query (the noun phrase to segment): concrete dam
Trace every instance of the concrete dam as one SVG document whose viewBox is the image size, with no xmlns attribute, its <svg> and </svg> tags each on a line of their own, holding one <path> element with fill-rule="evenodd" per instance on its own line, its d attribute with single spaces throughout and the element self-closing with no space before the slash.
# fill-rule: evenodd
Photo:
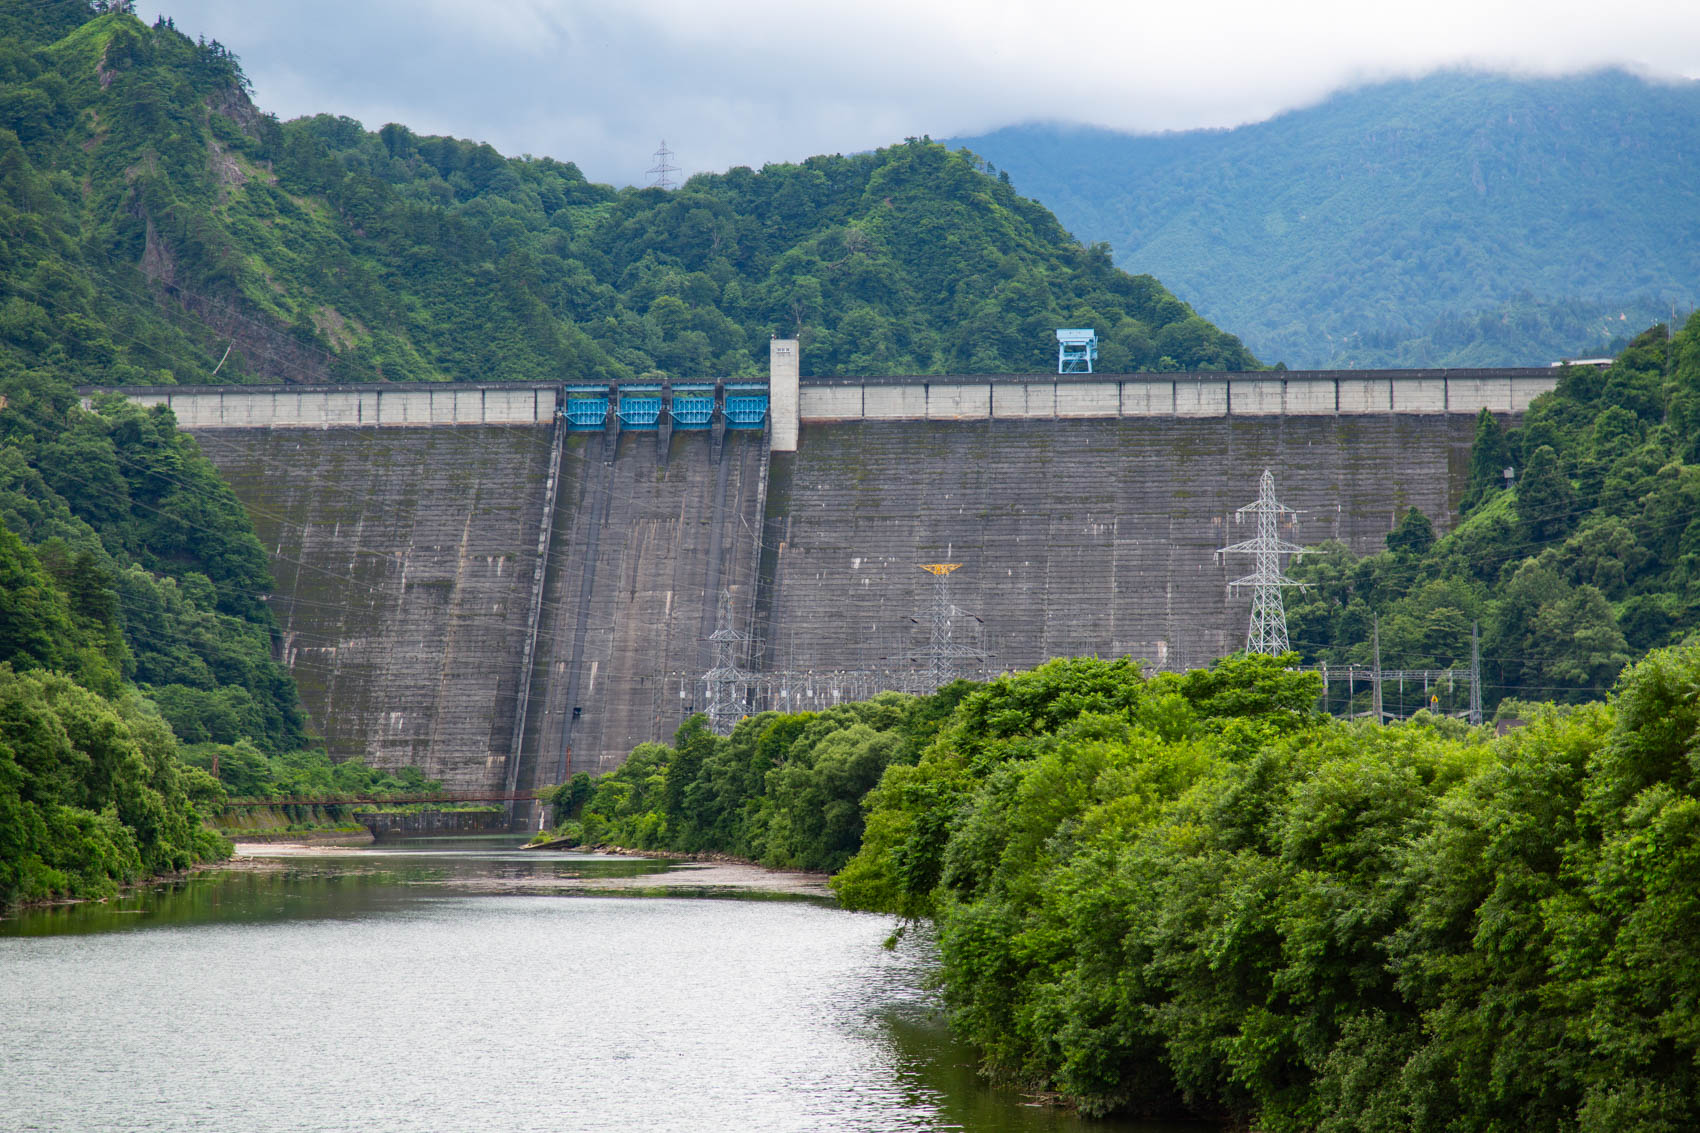
<svg viewBox="0 0 1700 1133">
<path fill-rule="evenodd" d="M 1270 467 L 1284 502 L 1300 511 L 1281 534 L 1297 544 L 1339 539 L 1358 553 L 1374 551 L 1407 507 L 1419 507 L 1444 529 L 1463 489 L 1477 412 L 1517 415 L 1557 381 L 1550 369 L 842 378 L 800 378 L 796 342 L 775 341 L 769 381 L 563 387 L 558 383 L 424 386 L 158 387 L 122 391 L 139 403 L 168 405 L 237 491 L 271 557 L 282 652 L 333 758 L 421 768 L 452 790 L 528 790 L 618 765 L 638 742 L 667 739 L 686 716 L 710 707 L 705 673 L 728 662 L 741 673 L 740 704 L 813 709 L 906 681 L 927 649 L 936 582 L 919 564 L 955 562 L 948 600 L 962 611 L 955 639 L 984 657 L 966 667 L 996 673 L 1063 655 L 1135 656 L 1162 668 L 1201 665 L 1243 646 L 1250 598 L 1227 591 L 1244 566 L 1214 553 L 1247 535 L 1233 520 Z"/>
</svg>

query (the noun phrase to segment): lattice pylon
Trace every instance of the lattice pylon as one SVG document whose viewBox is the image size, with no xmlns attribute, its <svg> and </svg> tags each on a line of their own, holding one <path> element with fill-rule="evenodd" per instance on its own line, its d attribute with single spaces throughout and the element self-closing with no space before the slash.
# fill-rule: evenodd
<svg viewBox="0 0 1700 1133">
<path fill-rule="evenodd" d="M 1256 538 L 1221 548 L 1219 553 L 1255 555 L 1255 573 L 1230 582 L 1230 589 L 1252 588 L 1253 597 L 1245 652 L 1279 655 L 1290 650 L 1281 591 L 1285 588 L 1304 588 L 1305 584 L 1285 577 L 1281 571 L 1281 555 L 1300 556 L 1307 549 L 1279 539 L 1278 526 L 1282 514 L 1298 514 L 1276 500 L 1272 472 L 1266 468 L 1262 473 L 1258 500 L 1236 511 L 1237 520 L 1249 514 L 1257 516 L 1258 532 Z"/>
<path fill-rule="evenodd" d="M 664 139 L 653 155 L 658 163 L 645 173 L 652 178 L 649 187 L 672 191 L 676 184 L 673 176 L 681 170 L 670 162 L 675 155 L 667 146 Z"/>
<path fill-rule="evenodd" d="M 918 674 L 918 693 L 931 693 L 962 676 L 961 662 L 983 662 L 985 655 L 983 651 L 971 646 L 957 644 L 954 640 L 954 620 L 958 610 L 950 603 L 949 576 L 963 564 L 957 563 L 919 564 L 920 568 L 935 576 L 936 583 L 930 621 L 930 641 L 925 654 L 926 665 Z"/>
<path fill-rule="evenodd" d="M 714 662 L 703 678 L 710 729 L 720 736 L 729 735 L 738 722 L 748 713 L 749 692 L 757 682 L 757 675 L 738 666 L 738 653 L 752 641 L 751 636 L 732 628 L 731 597 L 729 590 L 722 589 L 717 614 L 717 628 L 709 638 L 714 647 Z"/>
</svg>

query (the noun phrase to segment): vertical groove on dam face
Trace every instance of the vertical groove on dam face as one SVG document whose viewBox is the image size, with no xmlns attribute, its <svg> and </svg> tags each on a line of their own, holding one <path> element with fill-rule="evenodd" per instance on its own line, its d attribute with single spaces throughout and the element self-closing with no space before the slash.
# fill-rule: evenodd
<svg viewBox="0 0 1700 1133">
<path fill-rule="evenodd" d="M 768 639 L 767 666 L 787 669 L 903 668 L 926 646 L 934 580 L 916 564 L 946 560 L 964 564 L 951 577 L 952 604 L 981 617 L 992 670 L 1032 667 L 1055 655 L 1130 655 L 1168 666 L 1203 664 L 1243 646 L 1250 595 L 1228 595 L 1227 582 L 1250 572 L 1251 563 L 1219 560 L 1214 551 L 1254 533 L 1232 521 L 1235 509 L 1254 500 L 1262 468 L 1272 469 L 1281 499 L 1302 513 L 1282 536 L 1305 545 L 1338 538 L 1358 553 L 1375 552 L 1406 507 L 1419 506 L 1442 530 L 1449 526 L 1467 467 L 1475 421 L 1465 415 L 1298 417 L 806 425 L 796 458 L 774 462 L 760 629 Z"/>
<path fill-rule="evenodd" d="M 281 628 L 284 659 L 296 677 L 309 718 L 336 760 L 358 759 L 377 767 L 417 766 L 452 790 L 501 789 L 510 752 L 550 454 L 550 428 L 465 426 L 439 429 L 197 429 L 196 438 L 244 503 L 269 554 L 277 588 L 271 603 Z"/>
</svg>

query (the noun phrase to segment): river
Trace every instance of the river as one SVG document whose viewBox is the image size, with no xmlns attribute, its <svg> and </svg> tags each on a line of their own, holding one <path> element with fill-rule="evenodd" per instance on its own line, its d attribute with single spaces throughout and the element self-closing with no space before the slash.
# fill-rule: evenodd
<svg viewBox="0 0 1700 1133">
<path fill-rule="evenodd" d="M 888 949 L 892 918 L 846 912 L 815 896 L 701 882 L 702 874 L 663 862 L 570 853 L 519 852 L 506 840 L 420 841 L 310 856 L 261 855 L 112 900 L 31 911 L 0 922 L 0 1125 L 8 1130 L 476 1131 L 667 1130 L 954 1130 L 1158 1133 L 1158 1125 L 1089 1122 L 980 1083 L 971 1052 L 951 1040 L 925 987 L 935 961 L 930 941 L 911 937 Z"/>
</svg>

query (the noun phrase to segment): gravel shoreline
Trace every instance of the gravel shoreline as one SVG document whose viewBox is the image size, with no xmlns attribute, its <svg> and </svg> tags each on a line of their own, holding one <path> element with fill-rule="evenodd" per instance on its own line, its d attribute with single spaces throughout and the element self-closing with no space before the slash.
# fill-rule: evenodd
<svg viewBox="0 0 1700 1133">
<path fill-rule="evenodd" d="M 775 870 L 749 862 L 723 858 L 709 860 L 601 848 L 587 852 L 610 857 L 637 858 L 668 862 L 669 868 L 663 872 L 624 876 L 575 876 L 565 869 L 557 876 L 479 877 L 445 877 L 444 885 L 481 892 L 540 893 L 596 893 L 719 894 L 758 893 L 836 900 L 826 884 L 829 875 L 797 871 Z M 203 867 L 261 871 L 288 868 L 290 862 L 305 859 L 360 856 L 373 853 L 371 848 L 283 842 L 236 843 L 232 860 Z"/>
</svg>

